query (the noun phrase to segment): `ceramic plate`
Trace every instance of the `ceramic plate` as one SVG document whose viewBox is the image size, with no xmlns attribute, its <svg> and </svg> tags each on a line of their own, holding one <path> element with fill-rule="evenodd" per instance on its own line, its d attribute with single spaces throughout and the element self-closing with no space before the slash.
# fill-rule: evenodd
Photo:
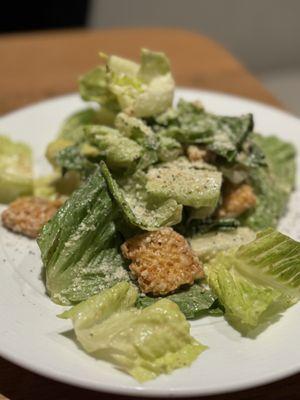
<svg viewBox="0 0 300 400">
<path fill-rule="evenodd" d="M 45 293 L 45 289 L 41 277 L 42 265 L 38 248 L 35 241 L 10 233 L 0 226 L 0 355 L 25 368 L 48 377 L 71 384 L 95 390 L 139 396 L 189 396 L 220 393 L 247 388 L 263 384 L 288 376 L 300 370 L 300 348 L 299 343 L 300 321 L 299 316 L 300 304 L 296 305 L 285 312 L 283 316 L 254 340 L 243 337 L 222 318 L 207 317 L 191 323 L 193 336 L 209 347 L 190 368 L 181 369 L 144 384 L 139 384 L 131 377 L 117 370 L 108 363 L 96 360 L 84 353 L 75 343 L 72 338 L 70 321 L 61 320 L 55 316 L 62 311 L 62 307 L 52 303 Z M 68 95 L 40 103 L 9 114 L 0 119 L 0 132 L 10 135 L 13 139 L 26 141 L 34 149 L 36 173 L 48 172 L 49 168 L 43 156 L 46 144 L 54 138 L 62 121 L 71 113 L 85 106 L 77 95 Z M 223 94 L 203 91 L 180 89 L 177 93 L 177 98 L 181 97 L 189 100 L 200 99 L 208 110 L 218 113 L 233 115 L 250 112 L 254 114 L 257 130 L 265 134 L 275 134 L 294 143 L 300 155 L 300 120 L 289 114 L 256 102 Z M 286 217 L 281 221 L 280 230 L 300 241 L 300 192 L 296 191 L 292 196 Z"/>
</svg>

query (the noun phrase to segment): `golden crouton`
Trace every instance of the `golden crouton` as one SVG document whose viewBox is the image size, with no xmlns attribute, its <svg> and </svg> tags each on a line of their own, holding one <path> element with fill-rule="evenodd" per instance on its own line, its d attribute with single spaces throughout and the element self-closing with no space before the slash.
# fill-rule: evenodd
<svg viewBox="0 0 300 400">
<path fill-rule="evenodd" d="M 256 205 L 256 197 L 251 186 L 247 184 L 242 184 L 238 186 L 231 186 L 226 188 L 225 191 L 222 205 L 218 211 L 218 216 L 222 218 L 225 217 L 236 217 L 242 214 Z"/>
<path fill-rule="evenodd" d="M 210 163 L 210 162 L 214 162 L 215 158 L 215 154 L 209 150 L 206 150 L 196 145 L 188 145 L 186 148 L 186 155 L 190 162 L 202 161 Z"/>
<path fill-rule="evenodd" d="M 36 238 L 40 230 L 45 223 L 57 212 L 58 208 L 62 205 L 62 201 L 58 199 L 53 201 L 37 197 L 21 197 L 11 203 L 7 209 L 2 214 L 2 222 L 5 227 L 13 231 L 32 238 Z"/>
<path fill-rule="evenodd" d="M 202 160 L 204 161 L 206 156 L 207 156 L 207 151 L 198 147 L 199 146 L 193 145 L 189 145 L 186 149 L 186 153 L 188 158 L 190 162 Z"/>
<path fill-rule="evenodd" d="M 129 267 L 135 277 L 137 278 L 140 289 L 145 293 L 151 293 L 155 295 L 163 295 L 173 291 L 182 285 L 187 284 L 192 284 L 194 280 L 204 277 L 202 266 L 194 253 L 185 239 L 171 228 L 163 228 L 156 231 L 144 233 L 133 237 L 126 241 L 121 247 L 122 252 L 124 256 L 132 261 Z"/>
</svg>

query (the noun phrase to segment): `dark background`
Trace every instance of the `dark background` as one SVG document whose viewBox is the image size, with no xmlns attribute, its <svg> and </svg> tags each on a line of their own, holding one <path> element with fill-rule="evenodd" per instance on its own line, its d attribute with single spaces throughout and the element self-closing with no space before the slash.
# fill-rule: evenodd
<svg viewBox="0 0 300 400">
<path fill-rule="evenodd" d="M 86 25 L 87 18 L 90 1 L 86 0 L 11 0 L 5 1 L 1 0 L 0 17 L 0 33 L 10 33 L 12 32 L 56 29 L 63 28 L 81 27 Z"/>
</svg>

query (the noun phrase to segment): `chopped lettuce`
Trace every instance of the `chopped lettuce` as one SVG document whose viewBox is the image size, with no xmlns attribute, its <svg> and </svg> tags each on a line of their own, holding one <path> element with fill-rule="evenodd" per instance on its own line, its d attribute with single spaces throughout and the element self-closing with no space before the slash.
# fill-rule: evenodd
<svg viewBox="0 0 300 400">
<path fill-rule="evenodd" d="M 104 321 L 114 313 L 127 310 L 135 305 L 137 297 L 137 290 L 133 285 L 126 281 L 122 281 L 112 286 L 111 288 L 105 289 L 99 294 L 94 295 L 65 311 L 59 315 L 60 318 L 71 319 L 73 320 L 75 329 L 89 329 L 97 322 Z"/>
<path fill-rule="evenodd" d="M 62 168 L 63 175 L 67 171 L 74 171 L 79 173 L 83 178 L 87 178 L 95 169 L 96 165 L 89 161 L 85 155 L 81 151 L 79 146 L 75 145 L 72 145 L 61 150 L 57 153 L 56 158 L 55 164 Z"/>
<path fill-rule="evenodd" d="M 171 75 L 169 61 L 163 53 L 155 52 L 143 49 L 141 55 L 141 63 L 140 65 L 126 59 L 114 56 L 104 57 L 106 61 L 106 66 L 99 67 L 89 72 L 80 79 L 80 92 L 83 99 L 88 100 L 95 101 L 107 108 L 125 112 L 136 117 L 149 117 L 158 115 L 164 112 L 172 104 L 174 92 L 174 81 Z"/>
<path fill-rule="evenodd" d="M 296 169 L 296 150 L 293 144 L 282 140 L 275 136 L 269 136 L 267 137 L 257 134 L 254 137 L 255 142 L 262 150 L 266 154 L 267 162 L 270 168 L 279 182 L 282 186 L 282 191 L 289 194 L 294 187 L 295 183 Z"/>
<path fill-rule="evenodd" d="M 86 125 L 93 124 L 96 119 L 97 111 L 91 108 L 89 108 L 77 112 L 73 114 L 65 120 L 59 131 L 58 135 L 58 139 L 62 139 L 67 140 L 74 142 L 78 141 L 78 133 L 80 132 L 79 128 Z"/>
<path fill-rule="evenodd" d="M 150 82 L 154 79 L 166 75 L 170 73 L 170 63 L 168 59 L 164 53 L 158 52 L 154 52 L 146 49 L 142 49 L 141 54 L 141 65 L 138 71 L 138 76 L 142 81 L 146 82 Z"/>
<path fill-rule="evenodd" d="M 176 304 L 171 301 L 164 299 L 142 310 L 133 307 L 137 297 L 137 291 L 128 283 L 122 282 L 74 307 L 59 317 L 72 319 L 77 338 L 84 349 L 95 357 L 108 360 L 141 382 L 153 379 L 163 373 L 169 373 L 175 369 L 190 365 L 206 347 L 202 345 L 189 334 L 190 326 Z"/>
<path fill-rule="evenodd" d="M 206 219 L 212 216 L 214 213 L 216 207 L 214 206 L 203 206 L 205 207 L 195 208 L 191 208 L 190 211 L 189 218 L 189 222 L 190 222 L 194 220 L 201 220 Z"/>
<path fill-rule="evenodd" d="M 56 139 L 48 144 L 47 146 L 45 155 L 50 164 L 56 169 L 58 169 L 59 165 L 58 166 L 57 158 L 60 152 L 69 147 L 74 145 L 74 141 L 73 140 L 65 139 Z"/>
<path fill-rule="evenodd" d="M 59 152 L 67 147 L 74 145 L 78 145 L 79 143 L 84 144 L 86 137 L 83 128 L 88 125 L 95 125 L 113 126 L 116 114 L 112 111 L 102 107 L 98 110 L 90 108 L 79 111 L 73 114 L 65 120 L 59 131 L 57 139 L 49 143 L 46 150 L 46 156 L 49 162 L 55 167 L 57 167 L 57 157 Z"/>
<path fill-rule="evenodd" d="M 148 126 L 140 119 L 130 116 L 125 113 L 119 113 L 116 118 L 115 125 L 121 134 L 129 138 L 139 144 L 142 148 L 142 152 L 140 161 L 137 167 L 139 169 L 144 169 L 158 160 L 158 156 L 157 152 L 158 148 L 158 141 L 156 136 L 152 129 Z"/>
<path fill-rule="evenodd" d="M 198 256 L 201 260 L 206 262 L 216 256 L 217 253 L 221 251 L 227 250 L 234 247 L 238 247 L 251 241 L 255 239 L 255 233 L 250 229 L 246 227 L 239 227 L 233 230 L 225 231 L 220 230 L 218 231 L 209 232 L 205 234 L 198 234 L 188 239 L 191 246 L 194 251 Z"/>
<path fill-rule="evenodd" d="M 264 137 L 257 134 L 253 137 L 256 143 L 266 155 L 267 167 L 262 167 L 252 168 L 249 173 L 250 175 L 250 183 L 253 187 L 258 200 L 257 205 L 254 209 L 242 216 L 241 221 L 244 224 L 255 230 L 259 230 L 269 227 L 276 227 L 279 219 L 285 211 L 289 197 L 295 185 L 296 163 L 295 157 L 296 153 L 294 146 L 274 136 Z"/>
<path fill-rule="evenodd" d="M 21 196 L 30 195 L 33 193 L 33 178 L 32 159 L 32 155 L 30 147 L 24 143 L 13 141 L 6 136 L 0 135 L 0 203 L 8 203 Z"/>
<path fill-rule="evenodd" d="M 256 133 L 251 132 L 241 147 L 241 151 L 238 154 L 235 161 L 236 161 L 238 167 L 241 168 L 243 167 L 247 169 L 256 167 L 265 166 L 267 165 L 266 157 L 264 151 L 257 144 L 255 140 Z"/>
<path fill-rule="evenodd" d="M 175 139 L 173 138 L 161 135 L 157 135 L 158 137 L 159 142 L 158 153 L 158 160 L 162 162 L 167 162 L 172 161 L 177 159 L 181 156 L 183 155 L 183 148 L 181 144 Z"/>
<path fill-rule="evenodd" d="M 105 108 L 114 111 L 118 111 L 120 110 L 116 96 L 112 93 L 109 87 L 108 76 L 107 70 L 104 65 L 100 67 L 97 67 L 79 78 L 79 91 L 81 96 L 83 100 L 90 101 L 94 101 L 98 103 Z"/>
<path fill-rule="evenodd" d="M 210 289 L 200 285 L 196 284 L 187 288 L 183 289 L 178 292 L 167 296 L 166 298 L 176 303 L 180 309 L 187 319 L 197 319 L 207 315 L 222 315 L 222 311 L 220 307 L 217 299 Z M 161 297 L 153 297 L 142 295 L 141 294 L 137 300 L 137 307 L 142 308 L 146 307 L 163 298 Z"/>
<path fill-rule="evenodd" d="M 143 154 L 143 148 L 135 141 L 124 136 L 116 129 L 104 126 L 92 125 L 83 127 L 85 136 L 89 143 L 95 146 L 99 149 L 101 158 L 105 160 L 109 167 L 114 168 L 129 168 L 141 158 Z"/>
<path fill-rule="evenodd" d="M 198 234 L 204 234 L 211 231 L 231 231 L 235 229 L 240 226 L 240 222 L 236 219 L 232 218 L 223 218 L 219 219 L 210 217 L 203 219 L 195 219 L 191 220 L 190 215 L 185 212 L 182 219 L 181 223 L 174 227 L 174 229 L 184 236 L 187 237 L 192 237 Z"/>
<path fill-rule="evenodd" d="M 179 204 L 196 208 L 205 207 L 215 207 L 219 201 L 222 179 L 222 175 L 211 166 L 204 163 L 191 163 L 184 159 L 182 163 L 180 159 L 171 162 L 159 165 L 150 169 L 147 174 L 147 178 L 146 189 L 150 196 L 157 200 L 175 199 Z"/>
<path fill-rule="evenodd" d="M 243 144 L 246 140 L 251 132 L 253 127 L 253 116 L 249 114 L 238 117 L 219 116 L 206 112 L 202 106 L 196 102 L 188 102 L 180 100 L 176 109 L 166 111 L 166 113 L 161 115 L 156 118 L 156 130 L 162 135 L 173 138 L 184 144 L 200 144 L 230 162 L 235 161 Z"/>
<path fill-rule="evenodd" d="M 145 188 L 145 183 L 146 179 L 145 174 L 140 170 L 130 177 L 119 180 L 118 182 L 113 178 L 105 164 L 106 163 L 101 163 L 101 170 L 107 182 L 110 192 L 120 207 L 127 222 L 135 226 L 144 230 L 156 230 L 163 226 L 170 226 L 179 223 L 181 219 L 182 206 L 177 203 L 173 198 L 165 201 L 155 202 L 149 200 Z"/>
<path fill-rule="evenodd" d="M 225 314 L 235 327 L 245 333 L 261 324 L 268 323 L 283 310 L 300 299 L 300 243 L 270 228 L 257 234 L 257 239 L 239 248 L 219 253 L 206 266 L 206 272 L 210 286 L 218 297 L 225 310 Z"/>
<path fill-rule="evenodd" d="M 216 127 L 214 131 L 214 138 L 213 142 L 208 145 L 208 149 L 219 155 L 223 157 L 228 161 L 235 161 L 238 157 L 239 152 L 242 150 L 242 146 L 246 139 L 247 139 L 253 128 L 253 118 L 252 114 L 248 114 L 240 117 L 216 116 L 209 115 L 211 119 L 216 119 Z"/>
<path fill-rule="evenodd" d="M 75 191 L 55 215 L 43 228 L 38 241 L 45 270 L 47 291 L 54 302 L 61 304 L 68 304 L 81 301 L 120 281 L 129 279 L 127 271 L 124 267 L 124 262 L 118 251 L 118 240 L 114 221 L 117 213 L 117 209 L 110 196 L 104 179 L 98 167 L 85 184 Z"/>
</svg>

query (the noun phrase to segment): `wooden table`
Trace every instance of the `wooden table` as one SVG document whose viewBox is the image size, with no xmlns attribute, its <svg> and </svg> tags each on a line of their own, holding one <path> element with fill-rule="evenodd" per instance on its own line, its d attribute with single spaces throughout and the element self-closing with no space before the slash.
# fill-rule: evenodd
<svg viewBox="0 0 300 400">
<path fill-rule="evenodd" d="M 76 80 L 79 75 L 95 65 L 98 61 L 97 53 L 101 51 L 138 59 L 139 51 L 141 47 L 165 51 L 171 59 L 173 71 L 178 85 L 221 91 L 248 97 L 280 107 L 280 103 L 231 55 L 222 47 L 206 37 L 180 30 L 168 29 L 125 29 L 120 30 L 90 31 L 77 30 L 34 34 L 0 36 L 0 115 L 33 102 L 68 92 L 76 91 Z M 18 367 L 0 358 L 0 393 L 12 400 L 23 400 L 112 399 L 116 400 L 124 397 L 102 394 L 79 389 L 44 378 Z M 300 374 L 266 386 L 236 393 L 210 397 L 211 400 L 283 400 L 299 400 L 300 386 Z"/>
</svg>

